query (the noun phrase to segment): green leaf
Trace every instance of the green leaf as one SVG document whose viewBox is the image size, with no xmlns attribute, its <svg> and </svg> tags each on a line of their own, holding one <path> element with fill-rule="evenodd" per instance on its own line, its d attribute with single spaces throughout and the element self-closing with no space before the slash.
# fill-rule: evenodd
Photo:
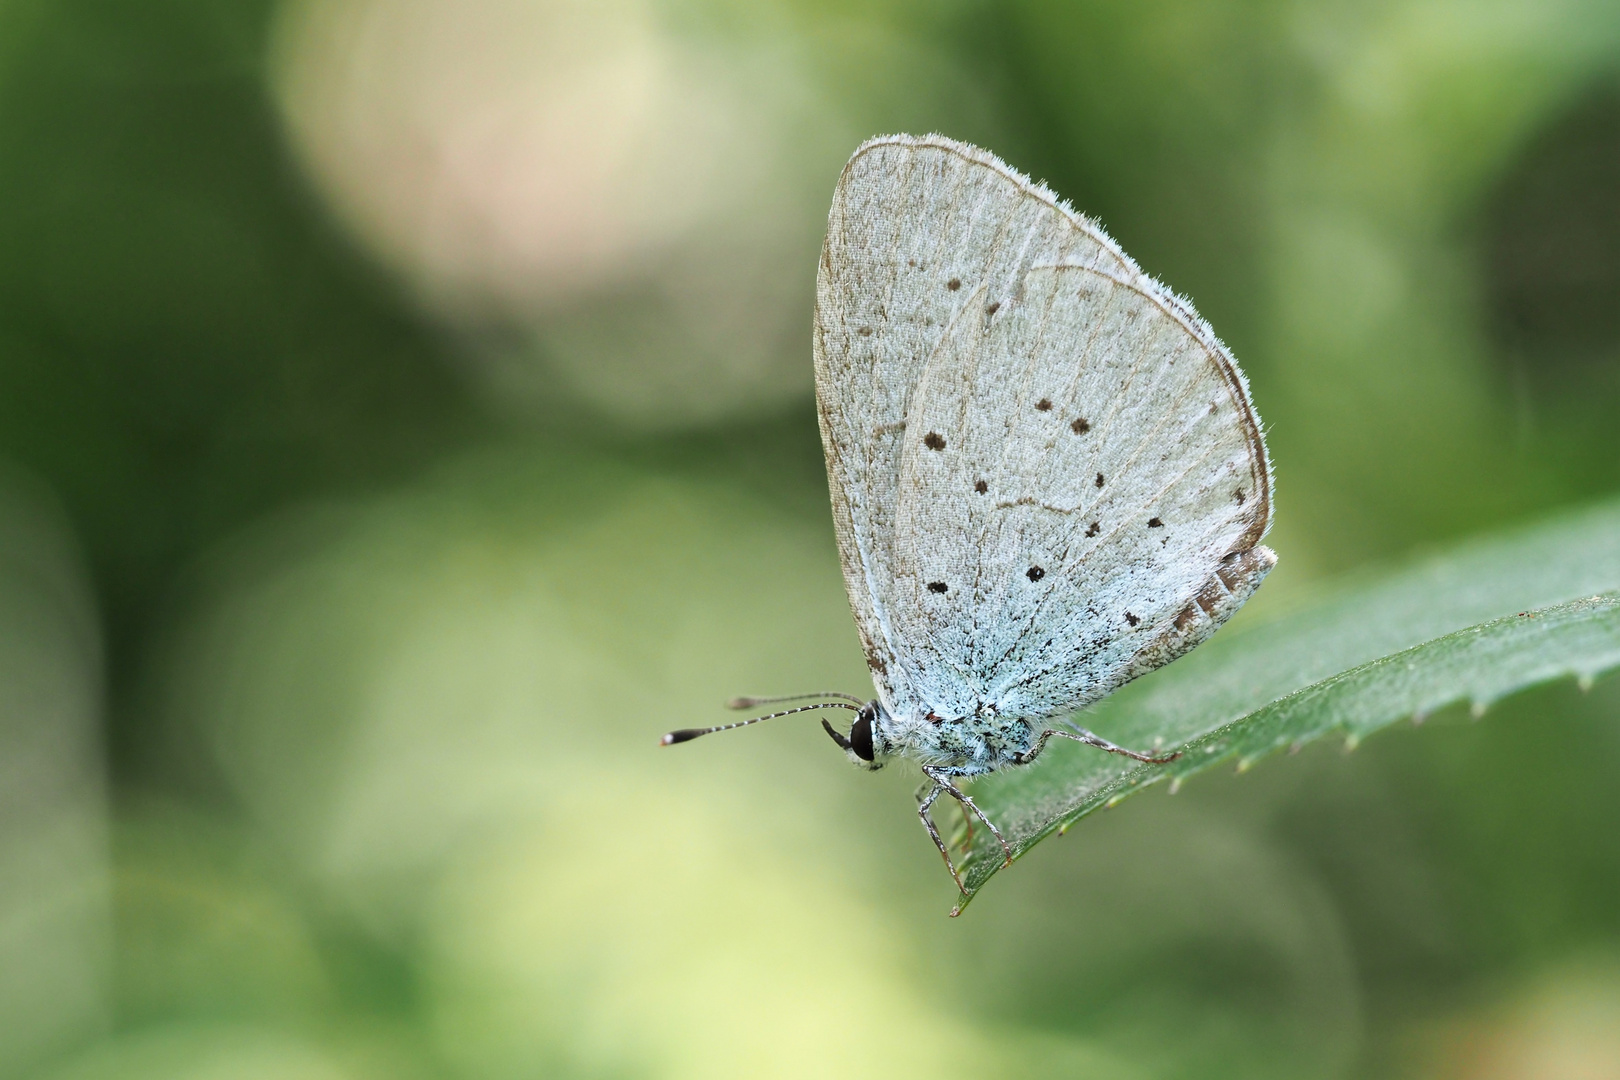
<svg viewBox="0 0 1620 1080">
<path fill-rule="evenodd" d="M 1057 739 L 1034 767 L 994 775 L 974 784 L 974 798 L 1019 855 L 1090 812 L 1164 779 L 1174 782 L 1232 758 L 1242 769 L 1274 750 L 1302 745 L 1334 731 L 1353 742 L 1400 719 L 1422 717 L 1453 702 L 1470 701 L 1477 713 L 1507 694 L 1563 676 L 1589 680 L 1620 664 L 1620 502 L 1612 502 L 1533 526 L 1489 536 L 1393 571 L 1356 575 L 1305 607 L 1258 625 L 1224 631 L 1188 656 L 1124 689 L 1076 718 L 1084 726 L 1125 746 L 1178 748 L 1182 756 L 1165 766 L 1143 765 Z M 963 874 L 968 900 L 1004 865 L 1000 847 L 980 828 Z"/>
</svg>

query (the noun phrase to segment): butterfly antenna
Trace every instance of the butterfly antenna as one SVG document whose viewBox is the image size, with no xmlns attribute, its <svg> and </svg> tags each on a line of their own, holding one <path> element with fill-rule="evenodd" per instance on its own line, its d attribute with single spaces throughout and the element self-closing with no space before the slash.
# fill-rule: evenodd
<svg viewBox="0 0 1620 1080">
<path fill-rule="evenodd" d="M 763 705 L 810 698 L 837 698 L 852 702 L 859 706 L 865 704 L 861 698 L 837 691 L 828 691 L 824 692 L 812 692 L 781 696 L 765 697 L 739 696 L 725 703 L 727 708 L 735 710 L 751 709 Z"/>
<path fill-rule="evenodd" d="M 732 723 L 704 728 L 681 729 L 665 734 L 660 741 L 660 745 L 670 745 L 691 740 L 704 735 L 750 725 L 763 721 L 804 712 L 828 708 L 841 708 L 859 712 L 858 706 L 839 701 L 808 705 Z"/>
</svg>

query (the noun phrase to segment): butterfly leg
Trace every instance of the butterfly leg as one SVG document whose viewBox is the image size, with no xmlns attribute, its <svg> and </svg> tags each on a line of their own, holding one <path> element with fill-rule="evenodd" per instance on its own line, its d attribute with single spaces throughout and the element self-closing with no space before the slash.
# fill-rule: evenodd
<svg viewBox="0 0 1620 1080">
<path fill-rule="evenodd" d="M 955 838 L 947 845 L 964 853 L 971 850 L 973 839 L 976 834 L 973 816 L 967 808 L 958 802 L 958 808 L 962 816 L 962 830 L 960 839 Z M 936 788 L 936 782 L 928 778 L 915 792 L 914 797 L 919 803 Z"/>
<path fill-rule="evenodd" d="M 1013 858 L 1012 849 L 993 822 L 988 819 L 967 794 L 956 788 L 950 776 L 925 766 L 923 772 L 939 785 L 930 796 L 935 798 L 941 789 L 959 802 L 966 811 L 970 811 L 984 823 L 1000 845 L 1004 854 L 1006 866 L 1010 866 Z"/>
<path fill-rule="evenodd" d="M 1175 760 L 1181 756 L 1179 751 L 1163 757 L 1156 757 L 1151 754 L 1127 749 L 1112 743 L 1082 728 L 1071 731 L 1049 729 L 1043 732 L 1032 748 L 1014 759 L 1015 764 L 1024 765 L 1034 761 L 1044 749 L 1049 738 L 1055 735 L 1074 740 L 1113 753 L 1119 754 L 1145 763 L 1164 764 Z"/>
<path fill-rule="evenodd" d="M 919 816 L 945 862 L 946 866 L 962 893 L 967 895 L 959 874 L 951 858 L 948 850 L 929 814 L 929 809 L 937 798 L 948 785 L 930 776 L 933 785 L 926 795 L 919 798 Z"/>
</svg>

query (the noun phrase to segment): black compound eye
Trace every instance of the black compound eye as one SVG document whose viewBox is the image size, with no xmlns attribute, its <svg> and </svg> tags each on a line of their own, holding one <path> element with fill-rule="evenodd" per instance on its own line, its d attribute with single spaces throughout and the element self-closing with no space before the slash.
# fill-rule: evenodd
<svg viewBox="0 0 1620 1080">
<path fill-rule="evenodd" d="M 870 762 L 875 758 L 872 727 L 872 719 L 869 711 L 863 709 L 852 726 L 849 736 L 850 749 L 862 760 Z"/>
</svg>

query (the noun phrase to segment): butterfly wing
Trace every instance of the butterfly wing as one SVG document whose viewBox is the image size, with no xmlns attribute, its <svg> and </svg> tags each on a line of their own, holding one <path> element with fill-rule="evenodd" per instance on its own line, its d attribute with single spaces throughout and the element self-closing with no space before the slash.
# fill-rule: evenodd
<svg viewBox="0 0 1620 1080">
<path fill-rule="evenodd" d="M 1270 524 L 1270 476 L 1259 425 L 1235 362 L 1190 307 L 1141 273 L 1103 232 L 987 153 L 945 139 L 900 136 L 871 141 L 856 152 L 838 183 L 819 275 L 815 345 L 819 410 L 846 584 L 880 696 L 891 711 L 968 715 L 988 704 L 1003 716 L 1045 717 L 1077 708 L 1204 640 L 1253 590 L 1275 559 L 1259 542 Z"/>
</svg>

